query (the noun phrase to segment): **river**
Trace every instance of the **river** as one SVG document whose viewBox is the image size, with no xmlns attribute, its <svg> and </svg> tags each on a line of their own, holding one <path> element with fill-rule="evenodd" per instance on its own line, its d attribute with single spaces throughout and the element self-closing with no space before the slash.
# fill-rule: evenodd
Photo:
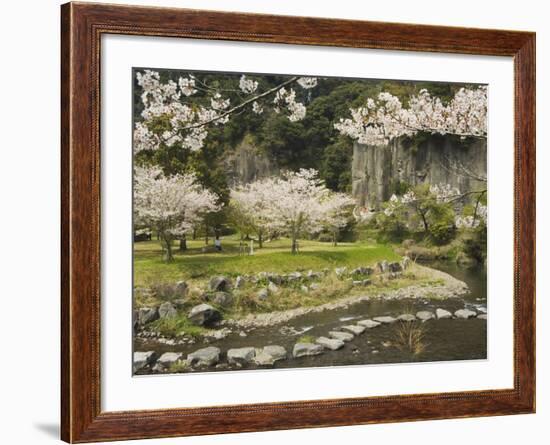
<svg viewBox="0 0 550 445">
<path fill-rule="evenodd" d="M 396 316 L 405 313 L 415 313 L 420 310 L 435 311 L 438 307 L 453 312 L 464 307 L 484 311 L 487 306 L 487 290 L 486 272 L 482 267 L 475 269 L 465 269 L 453 263 L 439 262 L 425 265 L 450 274 L 468 285 L 470 293 L 464 297 L 441 300 L 423 299 L 380 300 L 365 301 L 342 309 L 307 314 L 296 318 L 282 325 L 255 329 L 244 337 L 235 332 L 220 340 L 201 340 L 191 345 L 168 345 L 148 340 L 136 340 L 136 350 L 154 350 L 160 354 L 168 351 L 188 353 L 210 345 L 219 347 L 222 352 L 222 360 L 227 349 L 250 346 L 261 347 L 268 345 L 281 345 L 290 353 L 297 339 L 304 335 L 316 337 L 325 336 L 332 330 L 359 320 L 386 315 Z M 309 367 L 439 361 L 485 359 L 487 355 L 487 320 L 474 318 L 470 319 L 443 319 L 413 324 L 423 330 L 419 350 L 413 352 L 399 341 L 398 332 L 404 324 L 396 323 L 377 327 L 357 336 L 338 351 L 327 351 L 321 355 L 278 361 L 272 368 Z M 248 365 L 244 369 L 255 369 L 256 365 Z M 215 371 L 228 369 L 224 367 L 210 370 Z"/>
</svg>

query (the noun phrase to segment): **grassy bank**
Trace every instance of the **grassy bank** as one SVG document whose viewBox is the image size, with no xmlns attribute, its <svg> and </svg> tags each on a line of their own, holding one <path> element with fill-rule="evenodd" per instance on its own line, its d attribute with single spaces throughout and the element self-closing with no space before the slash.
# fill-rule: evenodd
<svg viewBox="0 0 550 445">
<path fill-rule="evenodd" d="M 171 263 L 162 262 L 160 244 L 156 241 L 134 242 L 134 287 L 146 287 L 157 283 L 172 282 L 180 280 L 188 280 L 192 282 L 199 282 L 218 274 L 233 276 L 263 272 L 285 273 L 304 270 L 320 270 L 324 268 L 368 266 L 382 260 L 394 261 L 399 259 L 390 246 L 365 242 L 343 243 L 333 246 L 329 242 L 309 241 L 300 241 L 300 253 L 295 255 L 290 253 L 290 240 L 285 238 L 265 243 L 263 249 L 258 249 L 256 244 L 253 255 L 239 255 L 239 240 L 235 237 L 223 237 L 222 242 L 223 252 L 203 252 L 204 240 L 188 240 L 188 249 L 184 252 L 175 251 L 175 260 Z"/>
</svg>

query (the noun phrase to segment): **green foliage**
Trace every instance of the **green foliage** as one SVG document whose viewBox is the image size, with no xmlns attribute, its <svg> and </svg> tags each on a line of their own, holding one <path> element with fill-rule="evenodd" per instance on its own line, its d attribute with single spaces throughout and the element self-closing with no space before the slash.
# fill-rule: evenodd
<svg viewBox="0 0 550 445">
<path fill-rule="evenodd" d="M 158 332 L 162 335 L 171 337 L 184 335 L 196 337 L 200 336 L 205 333 L 205 328 L 199 326 L 193 325 L 185 315 L 178 314 L 178 316 L 171 318 L 161 318 L 147 325 L 150 330 Z"/>
<path fill-rule="evenodd" d="M 466 233 L 464 237 L 462 250 L 467 256 L 475 260 L 479 263 L 482 264 L 486 262 L 487 254 L 487 228 L 485 224 L 481 224 L 480 226 Z"/>
<path fill-rule="evenodd" d="M 404 216 L 404 213 L 395 213 L 391 215 L 387 215 L 382 212 L 378 214 L 376 220 L 379 231 L 377 237 L 377 241 L 382 242 L 388 242 L 399 243 L 403 241 L 404 239 L 409 237 L 409 233 Z"/>
<path fill-rule="evenodd" d="M 390 194 L 394 194 L 398 196 L 402 196 L 404 194 L 411 188 L 410 184 L 404 181 L 398 180 L 392 180 L 390 184 Z"/>
</svg>

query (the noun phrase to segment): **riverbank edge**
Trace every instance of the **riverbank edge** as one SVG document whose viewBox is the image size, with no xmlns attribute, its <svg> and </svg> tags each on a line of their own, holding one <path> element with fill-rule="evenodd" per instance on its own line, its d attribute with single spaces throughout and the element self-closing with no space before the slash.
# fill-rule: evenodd
<svg viewBox="0 0 550 445">
<path fill-rule="evenodd" d="M 274 326 L 307 314 L 345 308 L 361 302 L 379 298 L 391 300 L 392 299 L 408 298 L 444 299 L 462 297 L 470 292 L 468 286 L 463 282 L 444 272 L 424 266 L 415 263 L 414 268 L 419 278 L 444 282 L 440 285 L 412 285 L 394 290 L 383 290 L 378 293 L 341 298 L 333 302 L 323 304 L 318 306 L 302 307 L 288 310 L 257 314 L 250 314 L 240 319 L 226 319 L 221 322 L 220 326 L 242 329 L 250 329 Z"/>
</svg>

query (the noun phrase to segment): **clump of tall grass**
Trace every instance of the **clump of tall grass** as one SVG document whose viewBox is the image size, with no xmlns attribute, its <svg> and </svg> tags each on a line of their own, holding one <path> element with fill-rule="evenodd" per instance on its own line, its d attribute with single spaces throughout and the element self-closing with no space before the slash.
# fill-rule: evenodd
<svg viewBox="0 0 550 445">
<path fill-rule="evenodd" d="M 426 326 L 417 321 L 410 322 L 400 321 L 396 325 L 393 337 L 394 337 L 392 343 L 399 349 L 404 352 L 408 352 L 414 355 L 419 355 L 424 351 L 427 345 L 425 341 L 427 331 Z"/>
</svg>

